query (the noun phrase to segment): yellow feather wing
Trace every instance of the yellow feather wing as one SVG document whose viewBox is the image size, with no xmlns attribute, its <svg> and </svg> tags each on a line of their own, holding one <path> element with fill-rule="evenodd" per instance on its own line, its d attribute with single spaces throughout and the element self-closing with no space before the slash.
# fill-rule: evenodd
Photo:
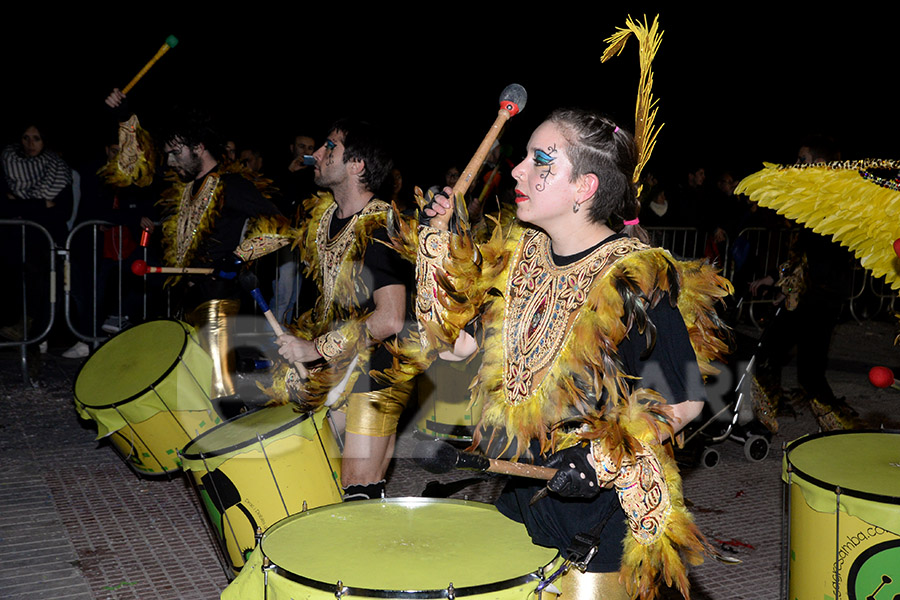
<svg viewBox="0 0 900 600">
<path fill-rule="evenodd" d="M 806 226 L 821 235 L 829 236 L 850 250 L 875 277 L 884 277 L 894 290 L 900 289 L 900 261 L 892 245 L 900 236 L 900 186 L 896 180 L 880 178 L 872 174 L 873 169 L 895 170 L 900 168 L 900 161 L 870 159 L 868 160 L 785 166 L 766 163 L 763 169 L 742 180 L 735 193 L 746 194 L 752 200 Z"/>
</svg>

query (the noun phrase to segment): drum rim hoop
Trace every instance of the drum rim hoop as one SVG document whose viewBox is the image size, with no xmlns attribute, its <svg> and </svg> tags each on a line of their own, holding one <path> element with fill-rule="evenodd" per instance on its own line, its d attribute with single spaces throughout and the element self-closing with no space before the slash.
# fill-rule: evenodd
<svg viewBox="0 0 900 600">
<path fill-rule="evenodd" d="M 785 461 L 790 468 L 792 474 L 797 475 L 808 482 L 829 491 L 833 491 L 835 487 L 840 487 L 840 494 L 884 504 L 900 504 L 900 497 L 891 496 L 847 488 L 830 483 L 815 477 L 802 470 L 790 460 L 790 453 L 803 443 L 822 438 L 838 435 L 873 433 L 900 434 L 900 430 L 890 429 L 856 429 L 852 430 L 825 431 L 807 435 L 791 442 L 785 448 Z"/>
<path fill-rule="evenodd" d="M 77 373 L 73 384 L 73 393 L 74 401 L 87 409 L 105 409 L 114 408 L 128 403 L 137 399 L 145 394 L 151 389 L 169 376 L 172 372 L 180 363 L 184 355 L 190 335 L 185 323 L 176 319 L 169 318 L 165 319 L 156 319 L 145 323 L 151 323 L 163 321 L 168 321 L 176 323 L 183 329 L 184 337 L 181 349 L 177 357 L 172 363 L 159 377 L 146 387 L 140 391 L 125 399 L 115 401 L 108 404 L 100 405 L 89 405 L 78 399 L 77 390 L 78 379 L 91 360 L 89 359 L 82 364 Z M 114 336 L 101 344 L 95 352 L 95 354 L 118 337 Z M 133 328 L 141 327 L 138 324 Z"/>
<path fill-rule="evenodd" d="M 189 460 L 201 460 L 205 458 L 213 458 L 239 450 L 259 441 L 255 438 L 246 440 L 228 447 L 208 451 L 186 452 L 195 442 L 225 426 L 269 407 L 263 406 L 231 418 L 200 434 L 188 443 L 181 452 L 182 458 Z M 263 440 L 277 435 L 287 430 L 301 422 L 312 417 L 313 413 L 308 412 L 299 414 L 297 418 L 291 420 L 264 434 L 259 434 Z"/>
<path fill-rule="evenodd" d="M 334 593 L 338 591 L 336 583 L 329 583 L 299 575 L 280 566 L 265 554 L 264 545 L 267 536 L 279 528 L 279 524 L 291 519 L 301 518 L 319 510 L 334 510 L 336 505 L 326 505 L 290 516 L 272 525 L 265 533 L 257 546 L 263 557 L 269 560 L 271 566 L 263 568 L 294 582 L 319 590 Z M 424 590 L 390 590 L 343 586 L 340 591 L 342 595 L 353 595 L 372 598 L 400 598 L 414 600 L 430 600 L 450 597 L 448 588 Z M 489 593 L 528 583 L 542 580 L 535 571 L 506 580 L 464 587 L 453 587 L 453 597 L 468 596 Z M 346 505 L 376 504 L 437 504 L 468 505 L 474 508 L 488 510 L 496 508 L 491 504 L 449 498 L 443 499 L 412 497 L 399 497 L 357 501 Z M 558 561 L 560 557 L 558 552 L 549 562 L 538 568 L 543 568 Z"/>
<path fill-rule="evenodd" d="M 374 598 L 399 598 L 415 600 L 422 600 L 450 598 L 449 586 L 445 588 L 429 590 L 385 590 L 357 587 L 343 586 L 340 591 L 342 596 L 347 595 Z M 498 582 L 494 582 L 467 587 L 453 588 L 453 597 L 473 596 L 507 589 L 533 581 L 538 583 L 541 579 L 534 571 L 522 576 Z M 333 593 L 337 592 L 337 585 L 308 578 L 289 571 L 277 565 L 273 565 L 270 569 L 275 573 L 291 581 L 322 591 Z M 547 563 L 552 564 L 556 559 Z"/>
</svg>

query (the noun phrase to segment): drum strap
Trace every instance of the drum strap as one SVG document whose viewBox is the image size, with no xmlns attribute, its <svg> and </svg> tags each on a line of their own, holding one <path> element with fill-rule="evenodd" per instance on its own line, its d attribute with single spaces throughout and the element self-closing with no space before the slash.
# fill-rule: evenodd
<svg viewBox="0 0 900 600">
<path fill-rule="evenodd" d="M 587 569 L 587 566 L 596 553 L 601 540 L 604 536 L 602 535 L 606 525 L 609 520 L 619 507 L 618 503 L 610 503 L 607 508 L 605 513 L 593 528 L 586 533 L 579 533 L 575 535 L 564 553 L 568 560 L 577 568 L 583 572 Z"/>
</svg>

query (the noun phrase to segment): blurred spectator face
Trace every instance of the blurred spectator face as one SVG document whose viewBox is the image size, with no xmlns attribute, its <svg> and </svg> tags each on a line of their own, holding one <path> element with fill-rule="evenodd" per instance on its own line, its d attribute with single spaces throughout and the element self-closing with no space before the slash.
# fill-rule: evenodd
<svg viewBox="0 0 900 600">
<path fill-rule="evenodd" d="M 315 142 L 310 136 L 296 136 L 292 149 L 295 158 L 307 155 L 311 155 L 315 150 Z"/>
<path fill-rule="evenodd" d="M 735 182 L 731 174 L 726 173 L 721 176 L 717 183 L 718 189 L 723 193 L 727 195 L 731 195 L 736 187 Z"/>
<path fill-rule="evenodd" d="M 43 151 L 44 147 L 42 136 L 36 127 L 30 125 L 24 132 L 21 138 L 21 142 L 25 155 L 29 157 L 36 157 Z"/>
<path fill-rule="evenodd" d="M 459 169 L 455 167 L 451 167 L 445 174 L 445 185 L 449 187 L 453 187 L 458 181 L 460 177 L 460 173 Z"/>
<path fill-rule="evenodd" d="M 262 167 L 262 157 L 254 154 L 252 150 L 242 150 L 240 154 L 240 161 L 242 165 L 256 172 L 260 172 Z"/>
<path fill-rule="evenodd" d="M 700 168 L 694 172 L 689 174 L 689 181 L 690 185 L 697 187 L 703 186 L 706 176 L 704 168 Z"/>
<path fill-rule="evenodd" d="M 225 150 L 225 157 L 229 162 L 233 162 L 236 158 L 236 145 L 233 140 L 226 141 L 224 146 Z"/>
<path fill-rule="evenodd" d="M 814 164 L 814 159 L 810 147 L 804 146 L 799 149 L 798 153 L 797 164 Z"/>
</svg>

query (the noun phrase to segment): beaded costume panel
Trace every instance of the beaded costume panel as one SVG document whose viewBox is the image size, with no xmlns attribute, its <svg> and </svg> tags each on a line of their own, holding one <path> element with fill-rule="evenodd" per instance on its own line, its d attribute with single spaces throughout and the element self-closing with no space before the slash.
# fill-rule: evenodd
<svg viewBox="0 0 900 600">
<path fill-rule="evenodd" d="M 625 238 L 604 244 L 593 252 L 569 265 L 557 267 L 552 260 L 550 240 L 544 233 L 527 229 L 516 251 L 512 269 L 508 277 L 506 295 L 507 301 L 502 334 L 504 347 L 503 368 L 506 402 L 513 405 L 524 402 L 544 378 L 543 374 L 560 355 L 564 344 L 596 278 L 615 261 L 645 246 L 633 238 Z"/>
<path fill-rule="evenodd" d="M 177 224 L 175 244 L 175 266 L 185 265 L 189 252 L 195 250 L 198 243 L 197 234 L 202 222 L 210 219 L 209 209 L 213 202 L 220 179 L 218 173 L 211 173 L 205 177 L 200 189 L 196 195 L 191 194 L 192 185 L 184 185 L 176 219 Z"/>
<path fill-rule="evenodd" d="M 384 213 L 390 209 L 388 204 L 380 200 L 372 200 L 359 213 L 355 214 L 334 238 L 329 238 L 329 232 L 331 221 L 338 207 L 335 203 L 327 208 L 323 217 L 319 223 L 316 233 L 316 247 L 318 248 L 322 279 L 322 302 L 320 306 L 329 307 L 336 301 L 335 290 L 337 281 L 345 264 L 348 251 L 354 243 L 358 241 L 358 233 L 356 229 L 357 220 L 378 213 Z M 324 315 L 316 315 L 320 318 Z"/>
</svg>

